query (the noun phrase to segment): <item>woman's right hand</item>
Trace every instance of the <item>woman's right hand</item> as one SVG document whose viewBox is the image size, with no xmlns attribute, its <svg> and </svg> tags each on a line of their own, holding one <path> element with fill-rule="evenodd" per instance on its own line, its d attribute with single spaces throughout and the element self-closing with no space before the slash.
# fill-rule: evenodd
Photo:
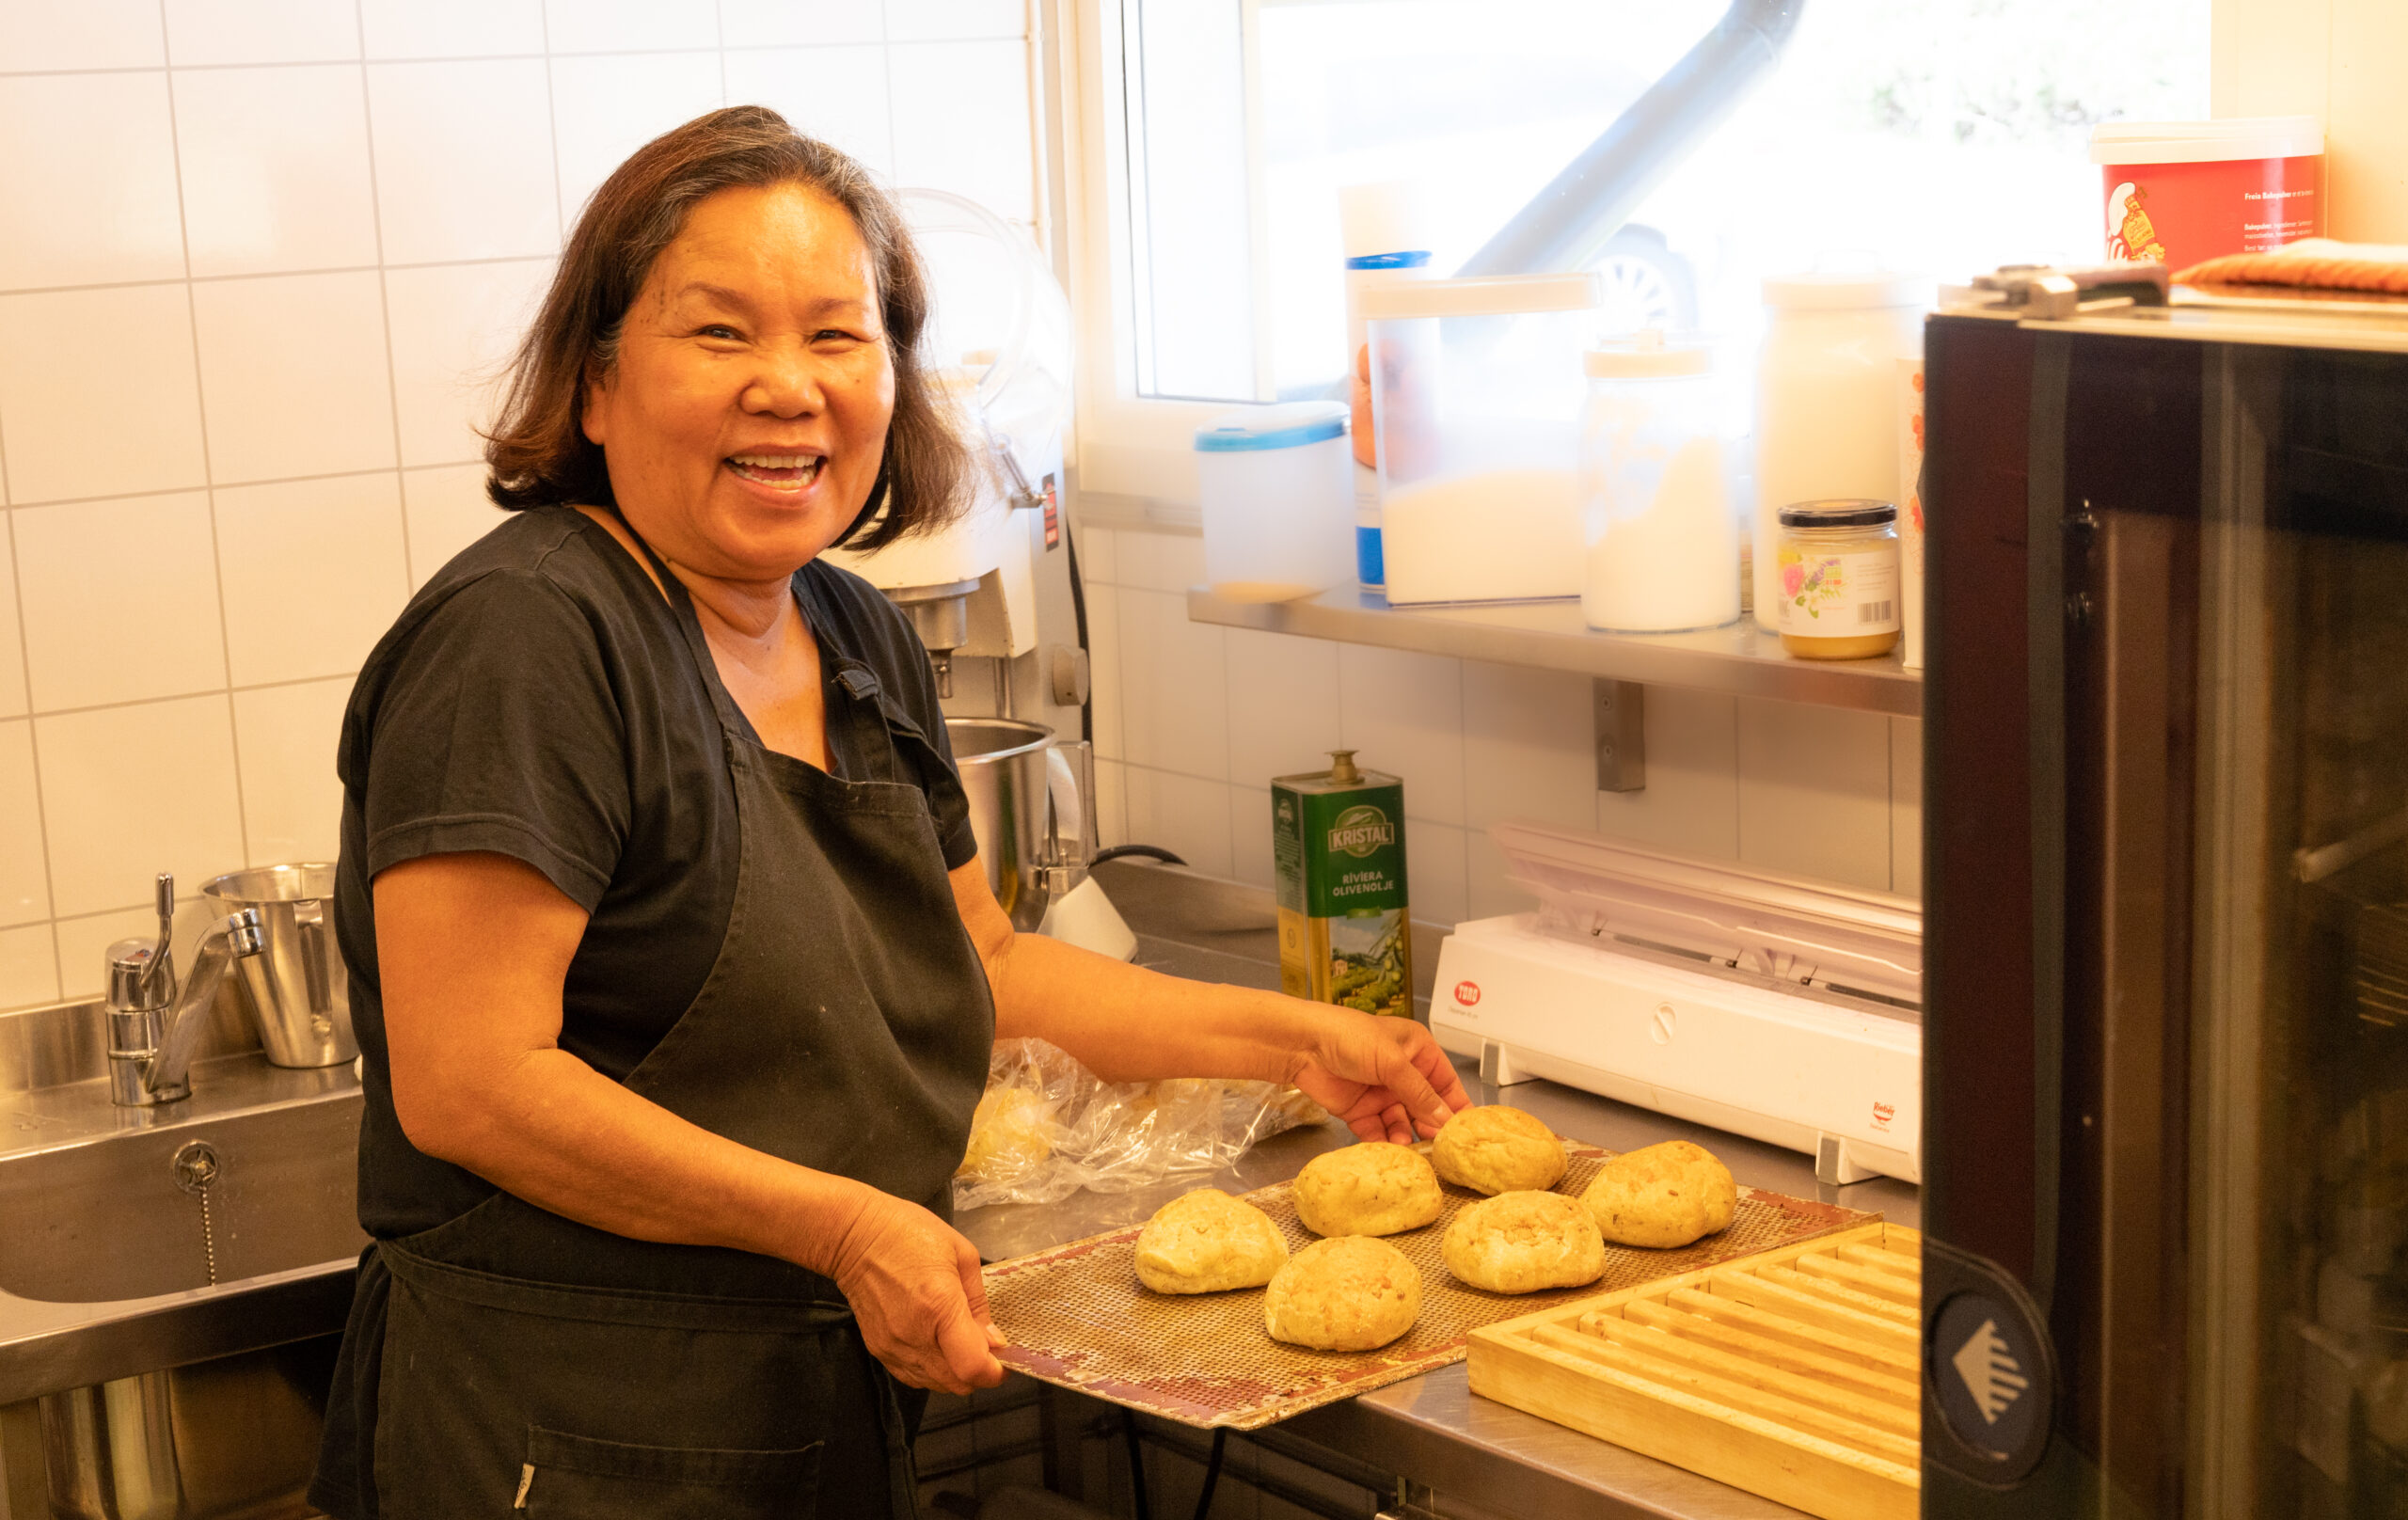
<svg viewBox="0 0 2408 1520">
<path fill-rule="evenodd" d="M 992 1351 L 1006 1342 L 991 1325 L 976 1248 L 929 1211 L 872 1189 L 837 1247 L 832 1275 L 849 1302 L 869 1351 L 901 1381 L 912 1386 L 961 1394 L 1000 1384 L 1005 1370 Z"/>
</svg>

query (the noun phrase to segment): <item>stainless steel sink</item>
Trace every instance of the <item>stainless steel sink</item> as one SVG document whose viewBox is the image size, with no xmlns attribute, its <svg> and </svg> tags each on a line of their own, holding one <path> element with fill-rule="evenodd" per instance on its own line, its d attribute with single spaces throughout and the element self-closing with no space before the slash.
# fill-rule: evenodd
<svg viewBox="0 0 2408 1520">
<path fill-rule="evenodd" d="M 360 1093 L 350 1067 L 286 1070 L 223 1040 L 193 1069 L 192 1097 L 154 1108 L 124 1108 L 110 1103 L 92 1005 L 67 1005 L 0 1017 L 0 1513 L 48 1513 L 68 1520 L 257 1520 L 309 1512 L 299 1498 L 316 1445 L 316 1424 L 363 1237 L 354 1216 Z"/>
<path fill-rule="evenodd" d="M 57 1303 L 92 1303 L 176 1293 L 356 1256 L 366 1241 L 354 1216 L 358 1094 L 248 1112 L 164 1124 L 0 1159 L 0 1291 L 24 1299 Z"/>
</svg>

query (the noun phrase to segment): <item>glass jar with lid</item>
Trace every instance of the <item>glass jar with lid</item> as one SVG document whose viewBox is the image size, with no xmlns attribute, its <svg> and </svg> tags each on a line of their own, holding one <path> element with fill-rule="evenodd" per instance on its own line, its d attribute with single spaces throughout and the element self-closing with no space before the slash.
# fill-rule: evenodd
<svg viewBox="0 0 2408 1520">
<path fill-rule="evenodd" d="M 1786 652 L 1802 658 L 1852 659 L 1884 656 L 1897 645 L 1900 628 L 1897 514 L 1893 502 L 1873 499 L 1797 501 L 1779 510 L 1780 540 L 1774 569 L 1778 627 Z"/>
</svg>

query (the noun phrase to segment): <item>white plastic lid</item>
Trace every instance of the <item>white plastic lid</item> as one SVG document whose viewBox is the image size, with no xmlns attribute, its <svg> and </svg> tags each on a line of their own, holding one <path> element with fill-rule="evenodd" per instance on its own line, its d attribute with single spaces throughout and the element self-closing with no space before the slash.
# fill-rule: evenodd
<svg viewBox="0 0 2408 1520">
<path fill-rule="evenodd" d="M 2321 155 L 2326 150 L 2321 119 L 2312 116 L 2287 116 L 2197 121 L 2103 122 L 2093 127 L 2089 153 L 2094 164 L 2121 166 L 2226 161 Z"/>
<path fill-rule="evenodd" d="M 1763 301 L 1768 308 L 1799 310 L 1850 310 L 1920 307 L 1928 303 L 1929 282 L 1911 277 L 1886 271 L 1851 271 L 1847 272 L 1811 272 L 1766 277 L 1762 284 Z"/>
<path fill-rule="evenodd" d="M 1603 342 L 1584 354 L 1584 371 L 1590 378 L 1647 378 L 1705 375 L 1712 372 L 1714 356 L 1711 347 L 1701 341 L 1668 342 L 1662 330 L 1649 327 L 1629 340 Z"/>
<path fill-rule="evenodd" d="M 1198 427 L 1193 438 L 1196 451 L 1210 452 L 1258 451 L 1299 447 L 1343 436 L 1351 408 L 1338 401 L 1306 401 L 1252 407 L 1219 415 Z"/>
<path fill-rule="evenodd" d="M 1424 280 L 1382 286 L 1362 293 L 1361 314 L 1368 320 L 1522 314 L 1592 309 L 1602 304 L 1600 282 L 1594 272 L 1562 275 L 1505 276 Z"/>
<path fill-rule="evenodd" d="M 1415 182 L 1401 180 L 1342 186 L 1337 191 L 1344 258 L 1353 260 L 1413 252 L 1426 253 L 1433 247 L 1428 199 Z"/>
</svg>

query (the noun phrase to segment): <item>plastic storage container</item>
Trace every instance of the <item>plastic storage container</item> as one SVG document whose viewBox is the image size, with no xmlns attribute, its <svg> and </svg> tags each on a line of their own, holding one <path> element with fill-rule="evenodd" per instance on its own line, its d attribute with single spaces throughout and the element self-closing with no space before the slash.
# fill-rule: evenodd
<svg viewBox="0 0 2408 1520">
<path fill-rule="evenodd" d="M 1427 197 L 1415 182 L 1396 181 L 1339 187 L 1338 199 L 1345 268 L 1346 361 L 1350 393 L 1358 583 L 1365 589 L 1383 590 L 1385 578 L 1380 525 L 1365 316 L 1362 310 L 1363 293 L 1384 285 L 1434 278 L 1430 252 L 1434 214 Z"/>
<path fill-rule="evenodd" d="M 1701 343 L 1669 343 L 1653 331 L 1631 342 L 1602 345 L 1585 356 L 1588 388 L 1582 425 L 1580 483 L 1585 555 L 1581 595 L 1584 618 L 1592 628 L 1629 632 L 1661 632 L 1720 626 L 1739 616 L 1739 542 L 1711 349 Z"/>
<path fill-rule="evenodd" d="M 2178 269 L 2228 254 L 2268 251 L 2323 232 L 2322 190 L 2324 142 L 2322 128 L 2315 117 L 2278 117 L 2201 121 L 2101 123 L 2092 129 L 2091 156 L 2103 174 L 2105 253 L 2109 259 L 2159 261 Z"/>
<path fill-rule="evenodd" d="M 1896 360 L 1921 354 L 1921 312 L 1927 292 L 1921 282 L 1887 273 L 1804 274 L 1766 279 L 1762 288 L 1769 315 L 1758 359 L 1752 572 L 1754 618 L 1766 631 L 1779 631 L 1775 548 L 1780 540 L 1779 511 L 1790 503 L 1827 499 L 1871 499 L 1895 503 L 1900 498 Z"/>
<path fill-rule="evenodd" d="M 1238 602 L 1275 602 L 1308 595 L 1354 578 L 1353 468 L 1346 435 L 1347 405 L 1337 402 L 1304 402 L 1244 409 L 1214 419 L 1195 433 L 1208 582 L 1215 594 Z"/>
<path fill-rule="evenodd" d="M 1582 274 L 1430 280 L 1364 292 L 1387 600 L 1400 604 L 1573 597 L 1580 593 L 1582 547 L 1577 483 L 1579 420 L 1584 399 L 1583 359 L 1600 297 L 1596 276 Z"/>
</svg>

